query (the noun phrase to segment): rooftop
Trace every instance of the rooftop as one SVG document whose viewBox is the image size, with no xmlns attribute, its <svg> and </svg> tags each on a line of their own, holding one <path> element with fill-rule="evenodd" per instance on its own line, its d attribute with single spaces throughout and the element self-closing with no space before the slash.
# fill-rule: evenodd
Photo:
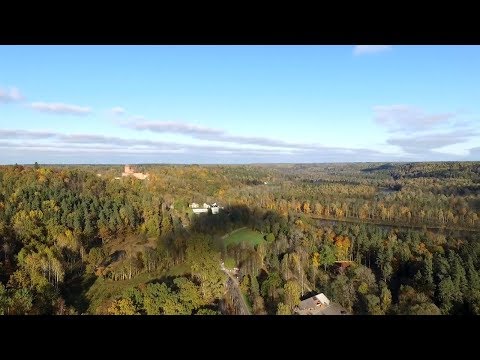
<svg viewBox="0 0 480 360">
<path fill-rule="evenodd" d="M 340 305 L 336 303 L 332 303 L 323 293 L 321 293 L 301 301 L 297 309 L 296 308 L 296 313 L 300 315 L 347 315 L 348 311 Z"/>
</svg>

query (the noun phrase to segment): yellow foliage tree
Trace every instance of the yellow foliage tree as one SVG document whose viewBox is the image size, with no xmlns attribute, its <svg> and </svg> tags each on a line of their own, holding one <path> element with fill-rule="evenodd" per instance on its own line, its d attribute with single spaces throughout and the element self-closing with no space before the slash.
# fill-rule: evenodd
<svg viewBox="0 0 480 360">
<path fill-rule="evenodd" d="M 113 301 L 110 307 L 108 308 L 107 313 L 109 315 L 134 315 L 138 314 L 134 305 L 131 299 L 120 299 Z"/>
</svg>

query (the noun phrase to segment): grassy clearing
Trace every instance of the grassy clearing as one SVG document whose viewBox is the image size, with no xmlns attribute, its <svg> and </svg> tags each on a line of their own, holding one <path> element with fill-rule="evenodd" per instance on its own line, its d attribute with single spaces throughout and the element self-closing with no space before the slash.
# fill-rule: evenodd
<svg viewBox="0 0 480 360">
<path fill-rule="evenodd" d="M 243 242 L 246 242 L 254 245 L 258 245 L 264 241 L 264 236 L 260 232 L 249 229 L 243 228 L 232 232 L 227 236 L 224 240 L 225 245 L 227 246 L 235 244 L 239 244 Z"/>
</svg>

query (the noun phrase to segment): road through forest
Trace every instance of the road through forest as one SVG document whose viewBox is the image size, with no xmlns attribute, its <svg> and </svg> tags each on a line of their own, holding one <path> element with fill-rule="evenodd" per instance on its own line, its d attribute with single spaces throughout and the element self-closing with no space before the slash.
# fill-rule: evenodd
<svg viewBox="0 0 480 360">
<path fill-rule="evenodd" d="M 229 278 L 230 288 L 232 295 L 234 303 L 238 307 L 240 311 L 240 315 L 251 315 L 249 308 L 245 301 L 244 297 L 241 291 L 238 281 L 232 273 L 224 267 L 224 265 L 222 262 L 221 267 L 222 271 L 226 273 Z"/>
</svg>

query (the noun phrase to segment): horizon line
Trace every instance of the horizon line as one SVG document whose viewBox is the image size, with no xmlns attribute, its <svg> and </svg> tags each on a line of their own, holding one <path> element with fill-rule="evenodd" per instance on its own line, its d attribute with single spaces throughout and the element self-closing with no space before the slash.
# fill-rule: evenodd
<svg viewBox="0 0 480 360">
<path fill-rule="evenodd" d="M 17 165 L 26 166 L 33 166 L 36 164 L 44 166 L 114 166 L 137 165 L 177 165 L 194 166 L 207 165 L 209 166 L 216 165 L 220 166 L 225 165 L 231 166 L 252 165 L 305 165 L 328 164 L 382 164 L 393 163 L 397 164 L 418 163 L 473 163 L 480 162 L 480 160 L 426 160 L 420 161 L 416 160 L 412 161 L 403 161 L 394 160 L 390 161 L 345 161 L 341 162 L 337 161 L 331 162 L 256 162 L 234 163 L 176 163 L 172 162 L 160 163 L 162 162 L 154 163 L 133 163 L 131 162 L 127 163 L 123 162 L 119 163 L 55 163 L 47 163 L 16 163 L 0 164 L 0 166 L 13 166 Z"/>
</svg>

